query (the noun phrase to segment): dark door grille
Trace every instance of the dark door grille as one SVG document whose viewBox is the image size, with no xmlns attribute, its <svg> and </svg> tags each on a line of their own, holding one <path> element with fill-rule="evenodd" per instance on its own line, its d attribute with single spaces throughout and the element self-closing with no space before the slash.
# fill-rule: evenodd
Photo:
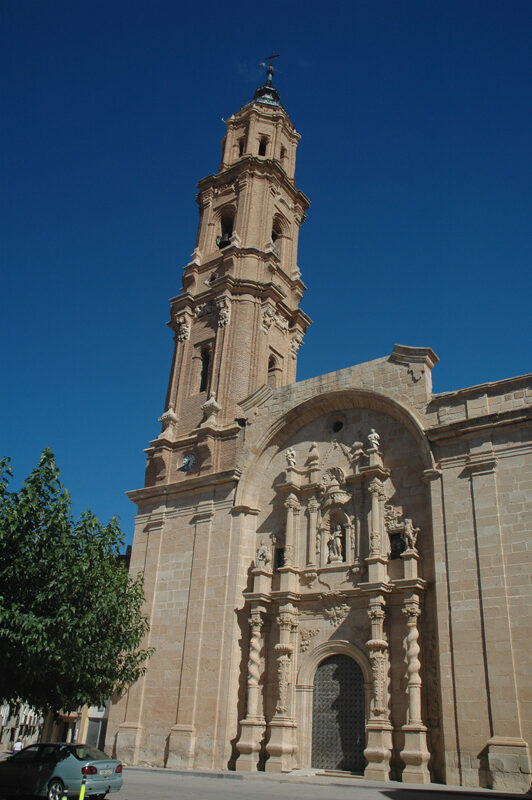
<svg viewBox="0 0 532 800">
<path fill-rule="evenodd" d="M 322 662 L 317 669 L 314 682 L 312 737 L 312 768 L 335 769 L 354 772 L 364 772 L 365 763 L 363 752 L 365 745 L 365 704 L 363 675 L 359 665 L 350 657 L 343 655 L 335 655 Z"/>
</svg>

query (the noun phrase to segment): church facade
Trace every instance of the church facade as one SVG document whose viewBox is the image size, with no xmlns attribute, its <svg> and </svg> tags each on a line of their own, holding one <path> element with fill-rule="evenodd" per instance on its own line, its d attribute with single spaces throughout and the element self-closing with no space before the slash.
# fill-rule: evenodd
<svg viewBox="0 0 532 800">
<path fill-rule="evenodd" d="M 530 542 L 532 510 L 532 376 L 524 376 L 440 394 L 432 393 L 431 372 L 438 359 L 430 348 L 397 345 L 380 359 L 295 383 L 297 355 L 310 320 L 299 306 L 305 289 L 297 263 L 298 233 L 310 201 L 295 187 L 295 157 L 299 137 L 279 99 L 269 67 L 267 83 L 228 121 L 220 171 L 199 182 L 199 228 L 191 262 L 184 268 L 182 291 L 170 301 L 175 346 L 161 432 L 148 448 L 145 488 L 128 494 L 138 507 L 130 571 L 144 574 L 150 645 L 156 649 L 145 676 L 112 706 L 106 746 L 127 763 L 184 768 L 282 771 L 303 768 L 355 771 L 375 780 L 431 781 L 521 791 L 530 787 L 530 744 L 532 736 Z"/>
</svg>

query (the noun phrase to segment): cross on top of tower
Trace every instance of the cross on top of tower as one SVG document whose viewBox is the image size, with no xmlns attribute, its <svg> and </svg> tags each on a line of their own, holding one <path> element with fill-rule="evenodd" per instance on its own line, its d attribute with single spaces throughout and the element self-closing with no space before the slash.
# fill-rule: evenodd
<svg viewBox="0 0 532 800">
<path fill-rule="evenodd" d="M 267 79 L 265 84 L 261 86 L 255 91 L 254 100 L 266 105 L 281 107 L 279 94 L 273 85 L 272 81 L 274 72 L 273 60 L 280 56 L 273 52 L 270 56 L 266 57 L 261 66 L 265 67 L 267 71 Z"/>
<path fill-rule="evenodd" d="M 274 52 L 263 60 L 265 61 L 260 64 L 267 69 L 267 83 L 271 84 L 274 72 L 274 68 L 273 63 L 274 59 L 278 58 L 280 54 L 275 54 Z M 269 62 L 268 64 L 264 63 Z"/>
</svg>

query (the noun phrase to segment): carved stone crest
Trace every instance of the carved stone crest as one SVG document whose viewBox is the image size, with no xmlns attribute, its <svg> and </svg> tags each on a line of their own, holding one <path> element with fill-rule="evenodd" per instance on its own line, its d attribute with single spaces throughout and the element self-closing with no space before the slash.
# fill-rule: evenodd
<svg viewBox="0 0 532 800">
<path fill-rule="evenodd" d="M 218 300 L 216 304 L 218 312 L 218 327 L 224 327 L 229 324 L 231 317 L 231 312 L 230 301 L 225 297 Z"/>
<path fill-rule="evenodd" d="M 290 350 L 293 358 L 295 358 L 301 346 L 302 346 L 304 337 L 300 332 L 296 332 L 293 336 L 290 342 Z"/>
<path fill-rule="evenodd" d="M 300 651 L 305 652 L 310 645 L 311 641 L 319 632 L 319 628 L 300 628 Z"/>
<path fill-rule="evenodd" d="M 332 627 L 338 627 L 345 619 L 350 610 L 350 605 L 346 602 L 347 598 L 343 593 L 331 591 L 320 595 L 323 605 L 322 612 L 324 617 L 328 620 Z"/>
<path fill-rule="evenodd" d="M 191 328 L 185 316 L 180 316 L 175 318 L 176 328 L 176 332 L 177 338 L 179 342 L 183 342 L 189 339 L 191 330 Z"/>
</svg>

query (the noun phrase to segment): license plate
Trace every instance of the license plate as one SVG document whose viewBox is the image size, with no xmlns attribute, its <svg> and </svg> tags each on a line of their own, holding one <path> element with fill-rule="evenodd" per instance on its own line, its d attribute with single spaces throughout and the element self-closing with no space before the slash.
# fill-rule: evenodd
<svg viewBox="0 0 532 800">
<path fill-rule="evenodd" d="M 99 772 L 100 775 L 111 775 L 113 771 L 111 770 L 113 769 L 101 769 Z"/>
</svg>

